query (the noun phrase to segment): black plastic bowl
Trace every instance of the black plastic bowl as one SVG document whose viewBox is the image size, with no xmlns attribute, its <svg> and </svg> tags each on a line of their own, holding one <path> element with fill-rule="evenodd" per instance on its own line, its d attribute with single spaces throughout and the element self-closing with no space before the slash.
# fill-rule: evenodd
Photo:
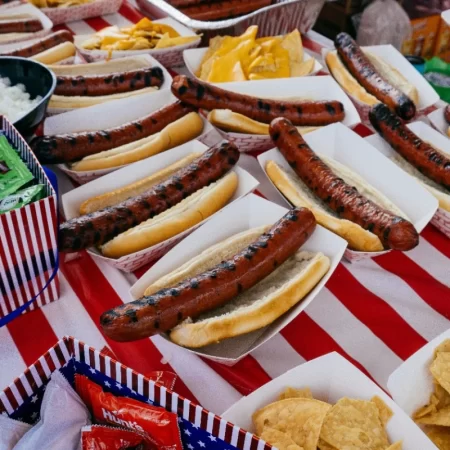
<svg viewBox="0 0 450 450">
<path fill-rule="evenodd" d="M 40 95 L 42 99 L 39 104 L 15 122 L 13 124 L 22 135 L 26 138 L 31 136 L 39 124 L 44 118 L 50 98 L 56 86 L 56 77 L 47 67 L 35 61 L 23 58 L 13 57 L 0 57 L 0 77 L 6 77 L 10 79 L 13 86 L 19 83 L 24 85 L 32 100 Z"/>
</svg>

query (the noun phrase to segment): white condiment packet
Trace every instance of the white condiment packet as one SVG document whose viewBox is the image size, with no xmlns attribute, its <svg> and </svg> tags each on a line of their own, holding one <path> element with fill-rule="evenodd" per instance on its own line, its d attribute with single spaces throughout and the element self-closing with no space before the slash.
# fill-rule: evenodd
<svg viewBox="0 0 450 450">
<path fill-rule="evenodd" d="M 81 449 L 81 427 L 91 424 L 89 411 L 81 399 L 65 378 L 59 371 L 55 371 L 52 376 L 46 388 L 40 411 L 40 420 L 22 437 L 14 448 L 14 450 L 47 449 L 45 450 L 76 450 Z"/>
<path fill-rule="evenodd" d="M 13 419 L 5 415 L 0 414 L 0 450 L 12 450 L 14 447 L 24 434 L 33 426 Z"/>
</svg>

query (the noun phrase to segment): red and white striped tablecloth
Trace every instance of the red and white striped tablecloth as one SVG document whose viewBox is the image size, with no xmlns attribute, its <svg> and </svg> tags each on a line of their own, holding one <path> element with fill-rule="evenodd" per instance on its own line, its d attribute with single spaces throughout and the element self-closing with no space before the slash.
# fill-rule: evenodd
<svg viewBox="0 0 450 450">
<path fill-rule="evenodd" d="M 138 371 L 144 373 L 155 370 L 169 370 L 178 374 L 177 392 L 220 414 L 240 398 L 248 394 L 273 378 L 304 362 L 332 351 L 338 351 L 384 387 L 390 374 L 403 360 L 450 326 L 450 240 L 429 225 L 422 234 L 419 247 L 406 254 L 398 252 L 354 264 L 342 263 L 323 290 L 308 308 L 275 337 L 233 367 L 227 367 L 198 357 L 157 337 L 132 343 L 122 344 L 107 340 L 99 330 L 98 319 L 102 312 L 128 299 L 128 289 L 137 277 L 126 275 L 101 262 L 95 261 L 85 253 L 80 259 L 67 263 L 61 260 L 61 300 L 24 315 L 0 330 L 0 389 L 5 387 L 28 366 L 64 335 L 71 335 L 99 349 L 107 344 L 120 361 Z M 90 33 L 112 24 L 126 26 L 142 17 L 128 2 L 122 6 L 119 13 L 69 24 L 65 27 L 78 34 Z M 304 46 L 320 52 L 320 44 L 307 39 Z M 65 178 L 60 178 L 61 190 L 70 189 L 70 182 Z M 360 127 L 359 132 L 367 134 L 368 130 Z"/>
</svg>

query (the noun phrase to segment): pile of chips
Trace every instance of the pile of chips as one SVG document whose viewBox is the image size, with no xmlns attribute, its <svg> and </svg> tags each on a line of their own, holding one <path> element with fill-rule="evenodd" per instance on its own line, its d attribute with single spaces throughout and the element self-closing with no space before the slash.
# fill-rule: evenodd
<svg viewBox="0 0 450 450">
<path fill-rule="evenodd" d="M 278 401 L 274 402 L 255 412 L 253 416 L 253 421 L 257 434 L 267 442 L 281 450 L 402 450 L 402 445 L 401 441 L 394 444 L 390 444 L 385 428 L 393 413 L 380 397 L 375 396 L 370 401 L 347 398 L 342 398 L 334 405 L 314 399 L 309 388 L 301 389 L 296 389 L 288 387 L 279 397 Z"/>
<path fill-rule="evenodd" d="M 414 413 L 413 417 L 416 422 L 424 427 L 424 431 L 437 447 L 442 450 L 450 450 L 450 340 L 444 340 L 435 350 L 433 360 L 430 367 L 430 371 L 433 377 L 434 390 L 430 397 L 429 404 L 422 407 Z"/>
</svg>

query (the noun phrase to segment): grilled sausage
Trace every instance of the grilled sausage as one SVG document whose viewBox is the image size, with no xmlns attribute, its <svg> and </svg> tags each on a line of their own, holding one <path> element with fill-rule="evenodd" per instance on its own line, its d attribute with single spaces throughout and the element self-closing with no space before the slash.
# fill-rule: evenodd
<svg viewBox="0 0 450 450">
<path fill-rule="evenodd" d="M 33 44 L 27 45 L 17 49 L 2 54 L 2 56 L 31 57 L 45 51 L 58 45 L 65 42 L 73 42 L 73 36 L 69 31 L 65 30 L 61 30 L 51 34 Z"/>
<path fill-rule="evenodd" d="M 177 204 L 185 198 L 200 189 L 219 179 L 235 165 L 239 158 L 239 152 L 236 146 L 226 141 L 223 141 L 210 149 L 186 167 L 179 170 L 171 177 L 142 194 L 111 207 L 83 216 L 72 219 L 62 224 L 59 230 L 59 251 L 66 252 L 74 252 L 95 245 L 101 245 L 123 232 L 159 214 Z"/>
<path fill-rule="evenodd" d="M 421 173 L 437 183 L 450 190 L 450 159 L 430 145 L 424 142 L 416 135 L 394 114 L 384 104 L 378 104 L 372 108 L 369 114 L 370 121 L 374 127 L 389 144 L 405 159 L 412 165 L 418 169 Z"/>
<path fill-rule="evenodd" d="M 449 125 L 450 123 L 450 105 L 448 105 L 445 107 L 444 114 L 445 119 Z"/>
<path fill-rule="evenodd" d="M 274 119 L 281 116 L 287 118 L 297 126 L 318 126 L 330 124 L 344 119 L 344 108 L 341 102 L 335 101 L 303 101 L 305 102 L 262 99 L 228 91 L 218 87 L 189 78 L 183 75 L 177 75 L 172 82 L 172 93 L 181 100 L 197 108 L 202 108 L 207 110 L 220 109 L 228 109 L 246 116 L 254 120 L 265 123 L 269 123 Z"/>
<path fill-rule="evenodd" d="M 183 117 L 194 110 L 190 107 L 180 102 L 175 102 L 156 111 L 140 119 L 125 124 L 121 126 L 99 131 L 36 137 L 32 142 L 32 148 L 39 161 L 43 164 L 53 164 L 71 162 L 79 160 L 87 156 L 111 149 L 142 139 L 158 132 L 165 128 L 169 124 Z"/>
<path fill-rule="evenodd" d="M 18 20 L 4 21 L 0 21 L 0 34 L 13 33 L 20 33 L 35 32 L 43 30 L 43 26 L 40 20 L 36 19 L 16 19 Z"/>
<path fill-rule="evenodd" d="M 141 89 L 152 86 L 159 87 L 163 84 L 164 76 L 161 67 L 152 67 L 131 71 L 94 76 L 57 76 L 57 85 L 54 94 L 66 96 L 101 96 L 122 93 Z"/>
<path fill-rule="evenodd" d="M 210 0 L 168 0 L 168 3 L 172 6 L 177 8 L 181 8 L 194 5 L 209 3 L 212 1 Z"/>
<path fill-rule="evenodd" d="M 161 290 L 152 295 L 120 306 L 103 313 L 100 320 L 104 333 L 112 339 L 119 341 L 127 341 L 141 339 L 157 333 L 170 330 L 187 318 L 195 318 L 206 312 L 222 306 L 242 292 L 251 288 L 271 273 L 298 250 L 314 231 L 316 224 L 314 216 L 308 209 L 301 208 L 290 211 L 267 232 L 238 254 L 203 273 L 183 281 L 171 288 Z"/>
<path fill-rule="evenodd" d="M 412 119 L 416 113 L 416 108 L 414 103 L 408 96 L 385 80 L 378 72 L 354 40 L 346 33 L 339 33 L 335 39 L 335 46 L 341 59 L 349 71 L 364 88 L 371 94 L 398 114 L 402 118 L 406 120 Z"/>
<path fill-rule="evenodd" d="M 211 20 L 224 19 L 250 13 L 258 9 L 262 8 L 271 4 L 272 0 L 224 0 L 220 1 L 197 4 L 193 4 L 180 8 L 180 11 L 193 19 L 198 20 L 210 21 Z"/>
<path fill-rule="evenodd" d="M 385 210 L 358 192 L 356 188 L 347 184 L 339 177 L 312 151 L 292 124 L 285 119 L 280 118 L 273 121 L 270 126 L 270 134 L 274 142 L 289 164 L 310 190 L 342 218 L 354 222 L 378 236 L 383 245 L 387 249 L 393 249 L 405 251 L 413 248 L 418 245 L 418 233 L 410 222 Z"/>
</svg>

